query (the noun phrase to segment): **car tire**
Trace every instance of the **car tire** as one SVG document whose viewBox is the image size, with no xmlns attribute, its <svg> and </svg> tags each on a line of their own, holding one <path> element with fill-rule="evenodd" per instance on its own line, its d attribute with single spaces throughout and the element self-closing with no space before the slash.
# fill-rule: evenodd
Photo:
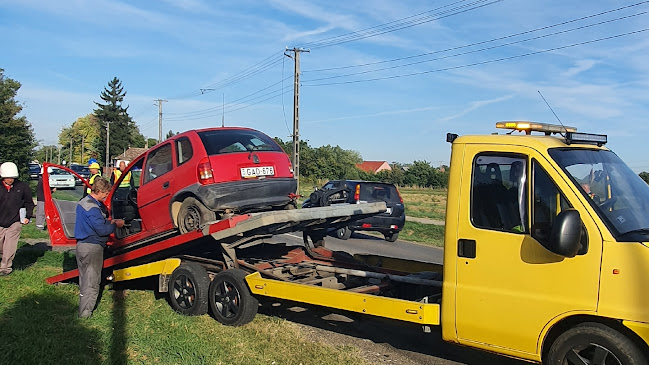
<svg viewBox="0 0 649 365">
<path fill-rule="evenodd" d="M 400 232 L 389 232 L 384 234 L 385 238 L 386 241 L 390 242 L 394 242 L 398 239 L 399 233 Z"/>
<path fill-rule="evenodd" d="M 254 318 L 258 310 L 258 300 L 251 293 L 245 280 L 247 273 L 240 269 L 228 269 L 217 274 L 210 285 L 209 292 L 209 304 L 212 316 L 219 322 L 225 325 L 232 326 L 240 326 L 251 322 Z"/>
<path fill-rule="evenodd" d="M 193 316 L 206 314 L 208 310 L 208 293 L 210 281 L 206 270 L 201 266 L 195 263 L 185 263 L 176 268 L 173 272 L 170 278 L 168 291 L 170 304 L 175 311 L 184 315 Z"/>
<path fill-rule="evenodd" d="M 187 197 L 182 203 L 179 209 L 177 220 L 177 225 L 181 234 L 183 234 L 198 230 L 207 222 L 216 220 L 216 214 L 196 199 L 192 197 Z"/>
<path fill-rule="evenodd" d="M 643 353 L 633 341 L 617 331 L 600 323 L 583 323 L 562 333 L 553 343 L 543 363 L 547 365 L 579 364 L 584 363 L 593 363 L 594 357 L 604 361 L 596 363 L 627 365 L 648 365 Z"/>
<path fill-rule="evenodd" d="M 346 240 L 350 238 L 352 234 L 352 230 L 348 227 L 343 227 L 336 230 L 336 237 L 339 239 Z"/>
</svg>

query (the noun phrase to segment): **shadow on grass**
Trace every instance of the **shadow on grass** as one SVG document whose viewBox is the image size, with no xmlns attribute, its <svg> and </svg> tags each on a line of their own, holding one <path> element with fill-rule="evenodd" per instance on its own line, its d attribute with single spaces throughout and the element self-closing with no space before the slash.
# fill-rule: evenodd
<svg viewBox="0 0 649 365">
<path fill-rule="evenodd" d="M 285 319 L 289 321 L 357 338 L 369 340 L 378 344 L 386 344 L 397 349 L 415 354 L 414 358 L 421 356 L 431 356 L 470 365 L 522 365 L 524 362 L 449 343 L 442 340 L 441 328 L 433 326 L 430 334 L 424 333 L 419 325 L 412 323 L 404 322 L 383 318 L 290 301 L 259 297 L 260 303 L 258 313 L 266 315 Z M 422 363 L 432 361 L 428 358 L 423 358 Z"/>
<path fill-rule="evenodd" d="M 104 362 L 101 355 L 100 334 L 97 330 L 89 329 L 89 322 L 77 319 L 76 315 L 77 309 L 76 303 L 71 302 L 69 295 L 59 294 L 55 292 L 50 292 L 46 294 L 31 294 L 19 300 L 11 307 L 1 313 L 0 322 L 0 352 L 2 356 L 2 363 L 7 364 L 98 364 Z"/>
<path fill-rule="evenodd" d="M 114 290 L 112 293 L 113 300 L 112 319 L 112 325 L 110 354 L 111 364 L 127 364 L 128 358 L 126 353 L 127 343 L 126 318 L 125 307 L 125 292 L 122 290 Z"/>
<path fill-rule="evenodd" d="M 38 259 L 44 255 L 46 251 L 51 251 L 51 247 L 49 247 L 45 242 L 41 242 L 33 245 L 24 245 L 18 248 L 14 259 L 12 266 L 14 270 L 23 270 L 34 264 Z"/>
</svg>

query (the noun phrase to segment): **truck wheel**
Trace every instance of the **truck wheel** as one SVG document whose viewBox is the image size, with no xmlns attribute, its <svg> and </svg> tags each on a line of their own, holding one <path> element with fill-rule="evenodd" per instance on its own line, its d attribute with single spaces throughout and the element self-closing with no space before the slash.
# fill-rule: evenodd
<svg viewBox="0 0 649 365">
<path fill-rule="evenodd" d="M 642 352 L 633 341 L 629 339 L 622 334 L 600 323 L 583 323 L 565 332 L 556 339 L 552 345 L 544 362 L 547 365 L 599 364 L 606 365 L 648 365 Z"/>
<path fill-rule="evenodd" d="M 200 201 L 192 197 L 187 197 L 182 203 L 179 209 L 177 224 L 181 234 L 199 230 L 204 223 L 216 220 L 216 216 L 214 212 L 205 207 Z"/>
<path fill-rule="evenodd" d="M 251 322 L 254 318 L 258 309 L 258 300 L 252 296 L 245 280 L 247 273 L 240 269 L 228 269 L 216 275 L 209 287 L 209 303 L 212 315 L 217 321 L 225 325 L 234 326 L 240 326 Z"/>
<path fill-rule="evenodd" d="M 384 234 L 385 238 L 386 241 L 390 242 L 394 242 L 398 239 L 399 233 L 400 232 L 389 232 Z"/>
<path fill-rule="evenodd" d="M 169 297 L 172 308 L 177 312 L 188 316 L 201 315 L 207 313 L 208 307 L 208 292 L 210 281 L 207 273 L 203 267 L 194 263 L 184 263 L 174 270 L 170 278 L 169 287 Z"/>
<path fill-rule="evenodd" d="M 345 240 L 349 239 L 351 237 L 352 231 L 349 227 L 343 227 L 336 230 L 336 237 L 340 239 Z"/>
</svg>

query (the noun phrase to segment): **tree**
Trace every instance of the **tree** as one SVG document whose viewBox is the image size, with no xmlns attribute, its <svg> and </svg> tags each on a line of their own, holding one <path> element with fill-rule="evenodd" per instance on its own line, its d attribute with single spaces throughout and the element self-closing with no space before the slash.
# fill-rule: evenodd
<svg viewBox="0 0 649 365">
<path fill-rule="evenodd" d="M 647 183 L 649 184 L 649 173 L 644 171 L 640 173 L 639 176 L 641 178 Z"/>
<path fill-rule="evenodd" d="M 121 81 L 118 78 L 114 77 L 103 90 L 99 96 L 106 104 L 94 103 L 99 107 L 93 111 L 98 120 L 99 136 L 95 141 L 94 147 L 97 152 L 100 162 L 106 161 L 106 127 L 108 126 L 110 130 L 109 151 L 109 159 L 124 152 L 128 147 L 144 147 L 145 143 L 145 138 L 141 134 L 138 127 L 128 114 L 128 106 L 123 108 L 122 104 L 126 93 L 123 89 Z"/>
<path fill-rule="evenodd" d="M 0 68 L 0 132 L 0 163 L 8 161 L 13 162 L 17 165 L 20 173 L 20 177 L 25 181 L 28 176 L 28 164 L 33 158 L 33 154 L 36 143 L 32 127 L 25 116 L 18 117 L 17 115 L 22 111 L 22 106 L 14 99 L 21 85 L 18 81 L 5 77 L 4 70 Z"/>
<path fill-rule="evenodd" d="M 168 139 L 174 136 L 180 132 L 178 132 L 176 133 L 171 130 L 170 129 L 166 135 L 165 139 Z"/>
<path fill-rule="evenodd" d="M 59 144 L 62 146 L 61 153 L 62 158 L 72 163 L 86 164 L 91 155 L 97 155 L 99 151 L 96 150 L 95 141 L 99 138 L 100 132 L 97 117 L 93 114 L 89 114 L 79 118 L 69 127 L 63 127 L 59 135 Z M 72 158 L 70 158 L 70 147 L 72 147 Z"/>
</svg>

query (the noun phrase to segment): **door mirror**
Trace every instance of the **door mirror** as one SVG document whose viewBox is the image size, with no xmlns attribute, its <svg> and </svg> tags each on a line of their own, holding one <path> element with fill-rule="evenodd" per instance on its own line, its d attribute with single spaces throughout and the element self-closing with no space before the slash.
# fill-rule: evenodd
<svg viewBox="0 0 649 365">
<path fill-rule="evenodd" d="M 566 209 L 558 214 L 553 224 L 549 241 L 547 248 L 552 252 L 561 256 L 571 258 L 575 256 L 579 251 L 581 247 L 582 223 L 578 210 L 573 209 Z"/>
</svg>

